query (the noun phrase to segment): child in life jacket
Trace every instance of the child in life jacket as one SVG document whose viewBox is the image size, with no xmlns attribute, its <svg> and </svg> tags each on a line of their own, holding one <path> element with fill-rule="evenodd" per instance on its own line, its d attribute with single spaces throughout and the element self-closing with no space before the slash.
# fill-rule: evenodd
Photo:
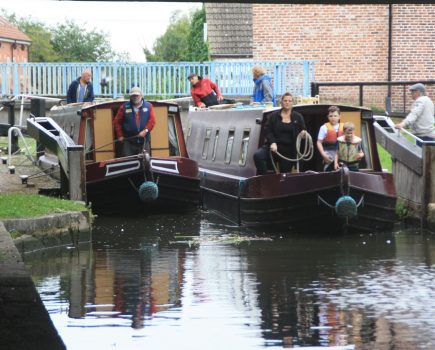
<svg viewBox="0 0 435 350">
<path fill-rule="evenodd" d="M 355 128 L 354 124 L 350 122 L 346 122 L 343 127 L 344 135 L 337 138 L 338 143 L 338 147 L 334 166 L 336 170 L 339 163 L 343 163 L 348 167 L 350 171 L 359 171 L 359 162 L 364 156 L 361 143 L 363 141 L 359 137 L 354 135 Z"/>
<path fill-rule="evenodd" d="M 320 127 L 317 139 L 317 147 L 323 159 L 324 171 L 330 171 L 334 170 L 334 163 L 337 150 L 337 138 L 343 135 L 343 123 L 340 123 L 340 110 L 338 106 L 330 106 L 328 109 L 328 119 L 329 121 Z"/>
</svg>

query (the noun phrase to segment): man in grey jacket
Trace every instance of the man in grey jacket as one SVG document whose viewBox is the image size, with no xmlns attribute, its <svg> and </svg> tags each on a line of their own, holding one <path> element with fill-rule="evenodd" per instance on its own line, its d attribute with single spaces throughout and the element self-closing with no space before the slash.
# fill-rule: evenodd
<svg viewBox="0 0 435 350">
<path fill-rule="evenodd" d="M 434 104 L 430 98 L 426 94 L 425 86 L 421 83 L 413 84 L 409 89 L 414 100 L 415 100 L 411 108 L 410 112 L 402 122 L 395 125 L 396 129 L 403 129 L 401 128 L 411 127 L 414 135 L 425 141 L 435 141 L 435 129 L 434 124 L 435 120 L 434 115 Z"/>
</svg>

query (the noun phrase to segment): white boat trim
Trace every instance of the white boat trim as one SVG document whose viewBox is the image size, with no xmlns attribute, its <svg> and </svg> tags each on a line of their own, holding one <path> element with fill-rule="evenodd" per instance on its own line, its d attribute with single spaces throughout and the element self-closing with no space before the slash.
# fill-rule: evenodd
<svg viewBox="0 0 435 350">
<path fill-rule="evenodd" d="M 199 171 L 202 172 L 215 175 L 220 176 L 237 180 L 245 180 L 248 178 L 229 174 L 222 172 L 211 170 L 203 168 L 199 168 Z"/>
<path fill-rule="evenodd" d="M 106 177 L 120 174 L 133 171 L 139 169 L 140 167 L 140 163 L 139 159 L 134 161 L 129 161 L 120 163 L 108 164 L 106 166 L 106 173 L 105 175 Z M 113 170 L 120 167 L 123 167 L 126 166 L 128 167 L 118 170 Z"/>
<path fill-rule="evenodd" d="M 160 160 L 156 159 L 151 159 L 150 163 L 151 165 L 152 170 L 155 170 L 167 172 L 177 174 L 179 174 L 178 165 L 177 161 Z M 172 168 L 168 168 L 163 166 L 159 166 L 159 164 L 162 165 L 164 164 L 173 166 L 173 170 Z"/>
</svg>

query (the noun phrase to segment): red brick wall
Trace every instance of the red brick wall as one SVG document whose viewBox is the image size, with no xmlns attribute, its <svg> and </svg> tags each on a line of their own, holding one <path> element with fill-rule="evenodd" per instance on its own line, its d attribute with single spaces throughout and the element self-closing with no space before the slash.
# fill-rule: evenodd
<svg viewBox="0 0 435 350">
<path fill-rule="evenodd" d="M 12 49 L 12 47 L 13 43 L 6 42 L 2 42 L 0 41 L 1 46 L 0 47 L 0 63 L 3 62 L 11 62 L 12 60 L 12 56 L 14 62 L 27 62 L 28 60 L 28 46 L 26 45 L 17 44 L 15 49 Z"/>
<path fill-rule="evenodd" d="M 393 6 L 393 48 L 392 79 L 397 81 L 404 80 L 431 80 L 435 79 L 435 27 L 434 23 L 435 13 L 435 5 L 411 4 L 397 4 Z M 393 88 L 392 93 L 395 106 L 403 106 L 403 92 L 401 88 Z M 427 94 L 435 101 L 435 86 L 427 86 Z M 409 108 L 412 100 L 407 90 L 406 103 L 407 108 Z"/>
<path fill-rule="evenodd" d="M 386 81 L 388 77 L 388 5 L 323 5 L 253 4 L 253 29 L 254 59 L 265 60 L 315 60 L 315 80 L 319 82 Z M 431 21 L 435 16 L 435 5 L 404 5 L 394 4 L 393 9 L 393 36 L 392 81 L 434 79 L 433 58 L 435 54 L 435 27 Z M 322 101 L 340 102 L 358 104 L 358 87 L 329 88 L 322 87 L 320 91 Z M 364 91 L 364 105 L 375 106 L 383 107 L 388 88 L 366 87 Z"/>
<path fill-rule="evenodd" d="M 14 43 L 5 42 L 1 42 L 0 51 L 0 63 L 9 62 L 17 62 L 19 63 L 24 62 L 28 62 L 28 45 L 17 44 L 15 48 L 12 47 Z M 10 92 L 12 95 L 12 74 L 9 78 L 9 84 Z M 21 81 L 24 79 L 22 70 L 19 71 Z M 2 79 L 6 79 L 0 75 L 0 84 Z"/>
</svg>

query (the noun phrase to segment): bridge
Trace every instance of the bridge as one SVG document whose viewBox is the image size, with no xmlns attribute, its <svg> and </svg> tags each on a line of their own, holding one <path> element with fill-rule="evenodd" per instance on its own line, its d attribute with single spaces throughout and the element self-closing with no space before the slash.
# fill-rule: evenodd
<svg viewBox="0 0 435 350">
<path fill-rule="evenodd" d="M 94 92 L 96 96 L 117 98 L 128 93 L 132 86 L 140 86 L 146 97 L 159 98 L 172 98 L 190 96 L 190 85 L 187 79 L 189 73 L 194 72 L 202 76 L 206 76 L 217 83 L 224 97 L 241 96 L 251 96 L 253 90 L 252 69 L 253 65 L 262 65 L 273 80 L 275 94 L 280 95 L 287 91 L 291 92 L 294 96 L 310 96 L 311 92 L 310 84 L 314 81 L 314 61 L 306 60 L 266 61 L 244 61 L 179 62 L 156 62 L 142 63 L 120 62 L 98 62 L 16 63 L 12 62 L 0 63 L 0 97 L 15 96 L 22 94 L 56 97 L 64 97 L 71 82 L 82 74 L 83 69 L 88 68 L 92 69 Z"/>
</svg>

